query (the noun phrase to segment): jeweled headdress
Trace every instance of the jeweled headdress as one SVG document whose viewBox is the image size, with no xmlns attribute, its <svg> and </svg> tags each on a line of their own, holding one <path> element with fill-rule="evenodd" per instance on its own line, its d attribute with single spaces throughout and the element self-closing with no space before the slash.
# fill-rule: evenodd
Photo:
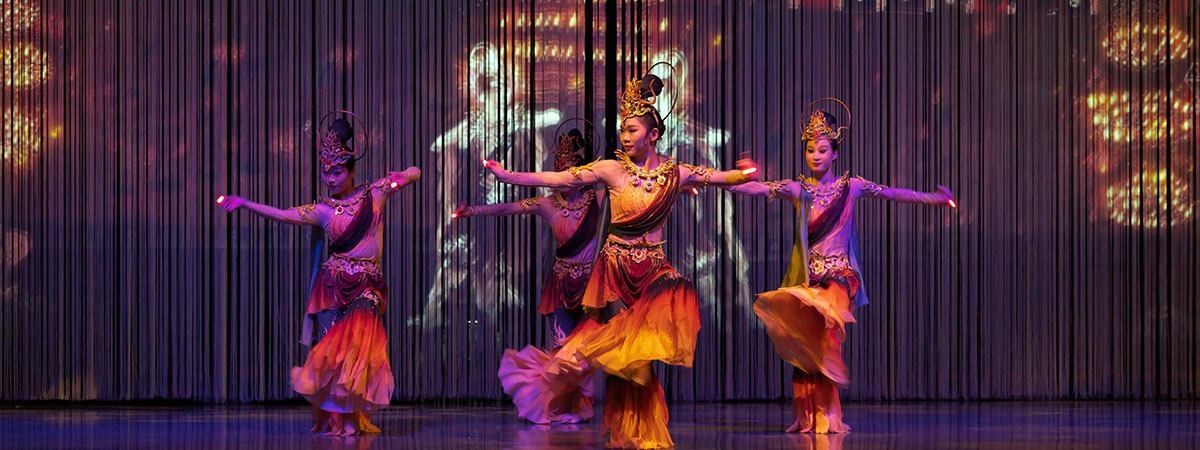
<svg viewBox="0 0 1200 450">
<path fill-rule="evenodd" d="M 579 153 L 585 147 L 582 134 L 576 129 L 572 129 L 567 133 L 559 136 L 554 163 L 556 171 L 562 171 L 568 168 L 573 167 L 584 159 Z"/>
<path fill-rule="evenodd" d="M 576 117 L 562 121 L 555 130 L 555 135 L 557 139 L 555 158 L 555 171 L 563 171 L 581 164 L 587 157 L 584 153 L 588 147 L 588 143 L 596 136 L 595 128 L 591 122 L 582 118 Z M 577 128 L 572 128 L 564 134 L 558 134 L 562 127 L 571 121 L 581 121 L 588 127 L 585 132 Z"/>
<path fill-rule="evenodd" d="M 365 153 L 362 149 L 357 150 L 347 145 L 345 142 L 353 138 L 353 129 L 342 130 L 346 135 L 342 137 L 332 125 L 322 132 L 318 145 L 318 158 L 322 171 L 327 171 L 336 166 L 344 164 L 352 160 L 361 159 Z M 325 114 L 319 123 L 319 128 L 324 128 L 325 120 L 333 114 L 340 113 L 348 115 L 358 122 L 361 130 L 365 131 L 365 127 L 357 115 L 349 111 L 341 110 L 336 110 Z"/>
<path fill-rule="evenodd" d="M 807 141 L 821 139 L 825 139 L 834 140 L 840 143 L 845 137 L 850 126 L 839 126 L 835 129 L 832 123 L 831 125 L 827 118 L 827 111 L 823 109 L 814 109 L 810 115 L 809 120 L 802 134 L 802 141 Z M 851 117 L 849 109 L 844 102 L 832 97 L 817 100 L 809 104 L 810 108 L 817 103 L 823 101 L 832 101 L 838 103 L 845 109 L 848 123 Z"/>
<path fill-rule="evenodd" d="M 626 88 L 622 97 L 622 109 L 619 115 L 622 119 L 631 117 L 644 116 L 652 112 L 657 116 L 657 111 L 653 105 L 657 98 L 657 94 L 652 89 L 652 81 L 646 81 L 647 77 L 639 80 L 629 80 L 626 84 Z M 651 89 L 643 89 L 643 84 Z M 661 90 L 661 81 L 658 82 Z"/>
<path fill-rule="evenodd" d="M 335 166 L 344 164 L 355 158 L 356 154 L 354 150 L 342 143 L 338 135 L 331 130 L 326 130 L 323 134 L 319 147 L 319 158 L 322 171 L 327 171 Z"/>
</svg>

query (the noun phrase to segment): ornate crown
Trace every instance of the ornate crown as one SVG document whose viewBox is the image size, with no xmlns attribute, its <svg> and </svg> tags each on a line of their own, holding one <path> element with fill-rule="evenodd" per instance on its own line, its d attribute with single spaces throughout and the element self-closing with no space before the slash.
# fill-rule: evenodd
<svg viewBox="0 0 1200 450">
<path fill-rule="evenodd" d="M 643 97 L 639 84 L 640 80 L 629 80 L 626 84 L 626 88 L 623 94 L 622 101 L 622 110 L 619 115 L 622 118 L 626 118 L 638 116 L 643 116 L 653 112 L 657 115 L 657 110 L 652 106 L 658 97 L 652 93 L 649 99 Z"/>
<path fill-rule="evenodd" d="M 578 130 L 570 130 L 573 131 L 559 136 L 556 151 L 554 164 L 556 170 L 562 171 L 575 166 L 584 159 L 578 151 L 584 147 L 584 141 L 582 135 L 573 132 Z"/>
<path fill-rule="evenodd" d="M 835 131 L 828 122 L 825 115 L 822 110 L 814 110 L 811 114 L 808 123 L 805 128 L 802 135 L 802 140 L 807 141 L 820 139 L 841 140 L 843 132 L 848 127 L 838 127 Z"/>
<path fill-rule="evenodd" d="M 344 164 L 357 156 L 356 152 L 341 142 L 337 134 L 330 130 L 326 130 L 323 134 L 319 148 L 319 158 L 322 171 L 327 171 L 338 165 Z"/>
</svg>

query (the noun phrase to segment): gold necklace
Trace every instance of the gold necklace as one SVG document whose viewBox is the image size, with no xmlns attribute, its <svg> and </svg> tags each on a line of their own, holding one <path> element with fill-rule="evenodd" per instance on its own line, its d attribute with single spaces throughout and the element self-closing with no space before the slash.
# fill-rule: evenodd
<svg viewBox="0 0 1200 450">
<path fill-rule="evenodd" d="M 656 168 L 648 171 L 639 166 L 631 161 L 630 157 L 624 151 L 618 150 L 616 154 L 623 165 L 625 170 L 630 176 L 630 182 L 632 186 L 641 187 L 648 192 L 652 191 L 657 185 L 662 185 L 666 183 L 666 174 L 670 171 L 675 169 L 675 163 L 673 158 L 668 158 L 660 163 Z"/>
<path fill-rule="evenodd" d="M 566 202 L 561 193 L 555 193 L 550 199 L 553 205 L 560 210 L 560 214 L 564 217 L 572 217 L 579 220 L 584 214 L 584 210 L 592 201 L 595 197 L 595 190 L 588 190 L 583 197 L 570 203 Z"/>
<path fill-rule="evenodd" d="M 347 214 L 352 216 L 356 214 L 365 195 L 365 190 L 361 189 L 351 196 L 345 199 L 339 199 L 324 197 L 321 200 L 326 204 L 334 209 L 335 215 Z"/>
<path fill-rule="evenodd" d="M 821 185 L 818 180 L 811 178 L 807 178 L 801 185 L 813 198 L 813 204 L 822 207 L 828 207 L 841 192 L 848 179 L 848 171 L 847 174 L 840 177 L 833 183 L 829 185 Z"/>
</svg>

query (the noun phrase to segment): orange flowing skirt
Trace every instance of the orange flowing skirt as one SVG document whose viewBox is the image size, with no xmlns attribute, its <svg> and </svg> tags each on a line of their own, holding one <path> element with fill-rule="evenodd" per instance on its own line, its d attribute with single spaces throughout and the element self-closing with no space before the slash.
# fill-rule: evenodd
<svg viewBox="0 0 1200 450">
<path fill-rule="evenodd" d="M 692 367 L 700 324 L 699 306 L 694 286 L 664 261 L 649 259 L 638 262 L 610 255 L 601 257 L 596 263 L 584 300 L 586 307 L 601 308 L 618 299 L 628 307 L 600 327 L 579 337 L 584 341 L 579 350 L 580 355 L 608 373 L 644 385 L 649 381 L 647 367 L 655 360 L 686 367 Z"/>
<path fill-rule="evenodd" d="M 851 299 L 845 285 L 835 281 L 816 287 L 800 286 L 781 289 L 760 294 L 754 305 L 754 311 L 764 324 L 777 354 L 800 371 L 793 378 L 794 409 L 798 432 L 834 433 L 850 431 L 850 427 L 842 422 L 842 413 L 838 388 L 849 384 L 849 374 L 842 355 L 842 346 L 845 339 L 845 324 L 856 322 L 851 310 Z"/>
<path fill-rule="evenodd" d="M 600 327 L 577 336 L 582 342 L 578 352 L 580 357 L 609 374 L 604 412 L 604 424 L 609 433 L 608 447 L 661 448 L 674 446 L 667 428 L 669 417 L 663 390 L 651 367 L 653 361 L 688 367 L 692 367 L 700 324 L 699 306 L 694 286 L 662 259 L 652 257 L 639 260 L 612 255 L 604 255 L 596 262 L 583 305 L 598 308 L 618 299 L 628 307 Z"/>
<path fill-rule="evenodd" d="M 293 367 L 292 372 L 293 389 L 320 410 L 331 412 L 329 424 L 317 424 L 313 431 L 323 431 L 326 427 L 338 430 L 342 422 L 354 422 L 359 432 L 378 432 L 366 419 L 366 412 L 383 408 L 388 405 L 395 384 L 387 354 L 387 339 L 380 318 L 365 309 L 354 309 L 336 322 L 320 342 L 313 346 L 303 367 Z"/>
</svg>

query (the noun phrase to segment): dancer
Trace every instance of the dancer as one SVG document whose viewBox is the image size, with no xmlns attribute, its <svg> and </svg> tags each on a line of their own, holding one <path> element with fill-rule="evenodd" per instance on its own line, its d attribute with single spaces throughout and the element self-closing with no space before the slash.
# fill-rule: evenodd
<svg viewBox="0 0 1200 450">
<path fill-rule="evenodd" d="M 314 423 L 312 432 L 342 435 L 381 432 L 370 421 L 369 413 L 389 405 L 394 382 L 387 354 L 387 341 L 380 317 L 386 311 L 388 290 L 380 264 L 383 243 L 385 202 L 397 191 L 420 177 L 420 169 L 412 166 L 402 172 L 389 172 L 387 176 L 368 185 L 355 186 L 355 163 L 364 152 L 349 147 L 355 131 L 347 119 L 336 119 L 324 133 L 318 148 L 323 180 L 329 189 L 330 197 L 320 199 L 315 203 L 283 210 L 230 195 L 219 198 L 218 203 L 230 212 L 243 207 L 269 219 L 289 224 L 321 226 L 329 240 L 330 254 L 315 277 L 307 306 L 302 343 L 312 345 L 304 366 L 292 369 L 292 387 L 311 403 Z"/>
<path fill-rule="evenodd" d="M 691 186 L 726 185 L 750 181 L 757 169 L 750 160 L 738 161 L 739 170 L 721 171 L 678 163 L 659 154 L 654 146 L 666 128 L 653 102 L 664 86 L 658 76 L 650 75 L 628 82 L 623 96 L 621 145 L 617 160 L 601 160 L 561 172 L 511 173 L 492 160 L 483 162 L 501 182 L 526 186 L 567 187 L 603 184 L 607 187 L 611 219 L 607 234 L 584 295 L 583 306 L 599 310 L 623 310 L 593 331 L 573 334 L 567 344 L 579 343 L 579 354 L 608 373 L 604 424 L 610 434 L 607 445 L 617 447 L 657 448 L 674 446 L 667 429 L 668 415 L 664 393 L 650 366 L 653 360 L 688 367 L 692 365 L 700 318 L 694 286 L 666 261 L 662 229 L 681 189 Z"/>
<path fill-rule="evenodd" d="M 778 354 L 795 368 L 792 381 L 795 419 L 786 432 L 841 433 L 851 430 L 843 421 L 838 388 L 848 385 L 849 377 L 842 355 L 846 323 L 854 322 L 853 309 L 867 303 L 858 260 L 854 203 L 862 196 L 905 202 L 956 207 L 952 193 L 941 185 L 936 192 L 926 193 L 889 187 L 846 174 L 837 177 L 831 170 L 848 127 L 837 127 L 837 118 L 825 110 L 814 110 L 802 135 L 807 165 L 814 176 L 771 182 L 754 182 L 725 188 L 736 193 L 790 200 L 797 209 L 798 225 L 790 263 L 780 289 L 760 294 L 754 305 L 754 311 L 763 322 Z"/>
<path fill-rule="evenodd" d="M 548 275 L 538 310 L 543 315 L 553 314 L 556 347 L 560 347 L 584 317 L 581 301 L 592 270 L 603 213 L 604 191 L 597 191 L 592 185 L 557 189 L 551 194 L 510 203 L 476 206 L 461 204 L 453 216 L 459 219 L 474 216 L 497 216 L 535 213 L 550 225 L 558 245 L 552 273 Z M 511 396 L 520 416 L 534 423 L 575 423 L 592 418 L 592 371 L 589 364 L 574 357 L 577 344 L 547 352 L 533 346 L 527 346 L 519 352 L 509 349 L 502 357 L 498 374 L 505 393 Z M 556 170 L 564 171 L 581 165 L 584 160 L 583 152 L 587 146 L 583 134 L 576 128 L 559 137 L 554 163 Z"/>
</svg>

